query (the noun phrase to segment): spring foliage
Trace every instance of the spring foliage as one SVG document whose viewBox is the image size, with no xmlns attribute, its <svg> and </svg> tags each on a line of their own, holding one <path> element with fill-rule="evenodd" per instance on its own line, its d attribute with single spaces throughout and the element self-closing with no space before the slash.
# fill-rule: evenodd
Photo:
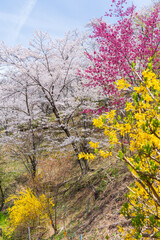
<svg viewBox="0 0 160 240">
<path fill-rule="evenodd" d="M 96 155 L 98 153 L 105 158 L 112 153 L 114 146 L 122 145 L 121 139 L 125 139 L 124 143 L 126 150 L 124 151 L 119 151 L 119 156 L 128 166 L 131 173 L 136 180 L 134 185 L 129 188 L 128 201 L 122 208 L 122 214 L 126 217 L 132 219 L 132 226 L 127 233 L 120 227 L 121 236 L 126 240 L 133 239 L 159 239 L 160 235 L 160 157 L 160 82 L 159 77 L 152 72 L 152 64 L 150 60 L 147 70 L 143 71 L 142 76 L 137 73 L 137 86 L 133 88 L 133 96 L 132 94 L 133 101 L 127 103 L 125 108 L 126 114 L 123 118 L 114 110 L 103 115 L 96 119 L 93 119 L 93 124 L 100 129 L 104 129 L 104 133 L 109 139 L 110 147 L 111 145 L 110 151 L 106 151 L 99 150 L 97 144 L 90 144 L 95 150 L 95 154 L 89 155 L 91 154 L 85 155 L 83 152 L 79 157 L 82 155 L 88 159 L 93 159 Z M 123 78 L 116 83 L 119 90 L 131 87 Z"/>
<path fill-rule="evenodd" d="M 53 209 L 54 205 L 52 201 L 52 198 L 48 199 L 44 194 L 42 194 L 38 197 L 30 190 L 32 189 L 28 189 L 24 191 L 20 191 L 18 195 L 12 195 L 6 200 L 9 201 L 14 201 L 13 206 L 9 208 L 8 209 L 9 217 L 9 221 L 10 225 L 8 230 L 7 231 L 7 235 L 10 236 L 19 228 L 26 228 L 31 227 L 36 225 L 36 223 L 40 224 L 45 221 L 48 220 L 48 224 L 50 222 L 50 218 L 53 212 Z"/>
<path fill-rule="evenodd" d="M 82 76 L 89 80 L 87 86 L 91 88 L 102 87 L 101 94 L 105 100 L 100 102 L 97 110 L 98 114 L 118 107 L 123 109 L 126 102 L 126 97 L 121 95 L 114 83 L 121 78 L 127 78 L 131 83 L 135 83 L 135 74 L 131 69 L 131 65 L 134 60 L 138 65 L 137 72 L 140 74 L 142 70 L 147 68 L 148 59 L 151 55 L 153 59 L 153 63 L 155 70 L 159 60 L 158 52 L 160 48 L 160 31 L 159 27 L 160 15 L 159 16 L 160 7 L 159 3 L 155 4 L 147 13 L 140 12 L 136 12 L 134 6 L 129 7 L 126 0 L 112 0 L 112 4 L 110 9 L 105 15 L 110 18 L 115 17 L 117 18 L 117 23 L 110 25 L 105 22 L 102 18 L 92 25 L 93 29 L 92 38 L 96 40 L 98 45 L 97 50 L 94 51 L 94 54 L 86 53 L 87 56 L 91 63 Z"/>
</svg>

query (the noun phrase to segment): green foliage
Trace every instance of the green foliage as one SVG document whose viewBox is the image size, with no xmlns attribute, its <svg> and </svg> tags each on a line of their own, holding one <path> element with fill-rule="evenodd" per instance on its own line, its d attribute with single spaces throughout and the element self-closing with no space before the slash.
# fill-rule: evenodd
<svg viewBox="0 0 160 240">
<path fill-rule="evenodd" d="M 118 157 L 122 160 L 123 160 L 123 155 L 124 155 L 122 151 L 120 150 L 118 153 Z"/>
<path fill-rule="evenodd" d="M 1 227 L 5 227 L 8 223 L 8 217 L 6 212 L 5 214 L 2 212 L 0 212 L 0 225 Z"/>
</svg>

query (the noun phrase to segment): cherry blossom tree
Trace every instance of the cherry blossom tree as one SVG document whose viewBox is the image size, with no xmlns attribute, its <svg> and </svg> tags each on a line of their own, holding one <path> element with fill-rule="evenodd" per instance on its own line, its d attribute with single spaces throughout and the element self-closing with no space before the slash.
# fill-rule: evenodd
<svg viewBox="0 0 160 240">
<path fill-rule="evenodd" d="M 83 87 L 84 83 L 80 77 L 77 69 L 83 69 L 89 63 L 83 53 L 87 45 L 85 35 L 74 32 L 66 34 L 65 38 L 53 41 L 48 35 L 38 31 L 30 42 L 29 48 L 25 48 L 21 46 L 14 48 L 8 48 L 3 44 L 1 47 L 1 66 L 5 66 L 5 70 L 2 74 L 1 94 L 3 101 L 1 104 L 1 111 L 5 111 L 7 116 L 9 110 L 10 115 L 6 117 L 9 124 L 8 131 L 13 132 L 14 127 L 14 134 L 5 137 L 14 139 L 16 135 L 20 141 L 16 142 L 16 146 L 22 146 L 22 141 L 25 149 L 21 151 L 29 160 L 33 175 L 35 174 L 38 160 L 37 161 L 42 142 L 46 142 L 46 145 L 52 147 L 59 144 L 61 148 L 67 145 L 71 144 L 82 172 L 85 172 L 89 170 L 88 162 L 85 160 L 79 160 L 78 155 L 80 151 L 87 151 L 88 134 L 87 131 L 90 131 L 90 117 L 84 113 L 80 115 L 92 99 L 99 99 L 95 89 L 89 92 Z M 59 142 L 56 136 L 56 131 L 63 133 L 63 141 Z M 44 135 L 43 129 L 47 130 Z M 80 120 L 78 123 L 78 117 Z M 54 125 L 52 122 L 54 119 Z M 30 145 L 30 151 L 28 148 Z M 8 100 L 6 104 L 6 99 Z"/>
<path fill-rule="evenodd" d="M 9 148 L 12 149 L 12 156 L 22 160 L 30 174 L 34 177 L 36 173 L 37 163 L 38 145 L 39 147 L 41 137 L 41 133 L 37 131 L 34 127 L 36 121 L 38 121 L 40 114 L 38 107 L 36 105 L 36 92 L 34 88 L 24 74 L 19 72 L 13 67 L 12 67 L 3 74 L 3 81 L 1 84 L 1 101 L 0 108 L 2 116 L 0 120 L 1 120 L 1 125 L 4 130 L 2 133 L 2 137 L 1 139 L 2 143 L 8 145 Z"/>
</svg>

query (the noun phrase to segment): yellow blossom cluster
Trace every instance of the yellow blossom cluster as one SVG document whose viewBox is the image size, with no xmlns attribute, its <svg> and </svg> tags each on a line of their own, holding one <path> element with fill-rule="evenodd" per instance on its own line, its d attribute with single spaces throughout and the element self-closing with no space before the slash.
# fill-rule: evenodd
<svg viewBox="0 0 160 240">
<path fill-rule="evenodd" d="M 13 204 L 9 209 L 8 207 L 9 221 L 9 229 L 6 230 L 6 235 L 11 236 L 15 230 L 19 227 L 26 227 L 24 228 L 30 227 L 38 221 L 39 223 L 45 220 L 47 218 L 49 222 L 49 213 L 52 214 L 54 205 L 52 201 L 52 198 L 48 199 L 46 197 L 43 193 L 38 197 L 30 190 L 32 189 L 28 189 L 24 191 L 20 191 L 17 195 L 11 195 L 5 202 L 14 201 Z"/>
<path fill-rule="evenodd" d="M 126 240 L 133 239 L 160 239 L 160 81 L 159 77 L 154 74 L 151 69 L 143 71 L 142 76 L 137 75 L 137 83 L 140 84 L 133 88 L 133 101 L 126 104 L 125 111 L 125 116 L 118 115 L 118 111 L 113 110 L 93 120 L 93 124 L 97 127 L 104 130 L 104 134 L 108 137 L 109 142 L 112 148 L 115 146 L 124 144 L 121 140 L 122 138 L 125 142 L 125 146 L 128 151 L 119 151 L 119 156 L 128 166 L 135 180 L 135 184 L 129 188 L 128 201 L 122 208 L 122 212 L 124 216 L 131 219 L 132 223 L 132 227 L 126 232 L 120 227 L 121 238 Z M 98 154 L 103 157 L 106 158 L 112 154 L 106 150 L 106 152 L 101 149 L 97 150 L 99 144 L 90 143 L 90 146 L 96 149 L 95 155 Z M 130 85 L 123 78 L 116 83 L 118 89 L 127 89 Z M 88 155 L 84 154 L 83 157 L 87 159 Z"/>
<path fill-rule="evenodd" d="M 129 188 L 130 190 L 128 197 L 128 204 L 123 205 L 122 211 L 123 215 L 132 219 L 132 228 L 127 233 L 120 227 L 121 235 L 123 239 L 143 239 L 148 240 L 153 238 L 160 239 L 160 113 L 159 109 L 160 103 L 160 79 L 149 69 L 142 72 L 142 78 L 139 79 L 140 85 L 134 88 L 133 101 L 126 104 L 126 117 L 120 120 L 116 116 L 111 124 L 110 118 L 106 125 L 109 121 L 110 124 L 104 134 L 110 138 L 110 135 L 114 127 L 114 132 L 113 137 L 116 133 L 118 139 L 119 134 L 124 138 L 129 135 L 128 149 L 132 152 L 130 154 L 125 152 L 120 154 L 121 158 L 126 162 L 133 176 L 136 180 L 135 185 Z M 125 84 L 121 84 L 121 86 L 125 88 Z"/>
<path fill-rule="evenodd" d="M 83 158 L 87 160 L 94 160 L 94 159 L 96 156 L 95 155 L 91 153 L 87 153 L 81 152 L 79 155 L 79 159 L 83 159 Z"/>
<path fill-rule="evenodd" d="M 98 117 L 100 118 L 94 119 L 93 120 L 93 125 L 94 125 L 99 128 L 102 128 L 104 123 L 103 120 L 103 116 Z"/>
<path fill-rule="evenodd" d="M 97 149 L 99 146 L 99 142 L 95 143 L 94 144 L 91 140 L 89 143 L 91 148 Z"/>
<path fill-rule="evenodd" d="M 108 156 L 112 156 L 112 152 L 107 152 L 109 151 L 106 152 L 100 149 L 99 152 L 100 156 L 104 157 L 102 158 L 107 158 Z"/>
<path fill-rule="evenodd" d="M 119 90 L 123 90 L 121 89 L 125 90 L 131 86 L 126 80 L 122 78 L 122 79 L 119 80 L 115 83 L 118 89 Z"/>
</svg>

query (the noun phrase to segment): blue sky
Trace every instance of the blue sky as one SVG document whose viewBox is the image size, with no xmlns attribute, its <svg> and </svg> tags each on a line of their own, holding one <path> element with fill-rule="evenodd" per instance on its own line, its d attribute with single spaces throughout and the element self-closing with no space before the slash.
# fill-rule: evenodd
<svg viewBox="0 0 160 240">
<path fill-rule="evenodd" d="M 110 0 L 0 0 L 0 41 L 4 41 L 7 45 L 12 46 L 20 43 L 26 45 L 31 38 L 33 33 L 37 30 L 48 32 L 54 38 L 59 38 L 63 37 L 64 33 L 70 30 L 78 29 L 83 30 L 85 25 L 92 19 L 99 18 L 104 15 L 105 11 L 109 8 L 109 4 Z M 139 9 L 145 6 L 150 6 L 152 1 L 153 0 L 133 0 L 133 2 Z"/>
</svg>

